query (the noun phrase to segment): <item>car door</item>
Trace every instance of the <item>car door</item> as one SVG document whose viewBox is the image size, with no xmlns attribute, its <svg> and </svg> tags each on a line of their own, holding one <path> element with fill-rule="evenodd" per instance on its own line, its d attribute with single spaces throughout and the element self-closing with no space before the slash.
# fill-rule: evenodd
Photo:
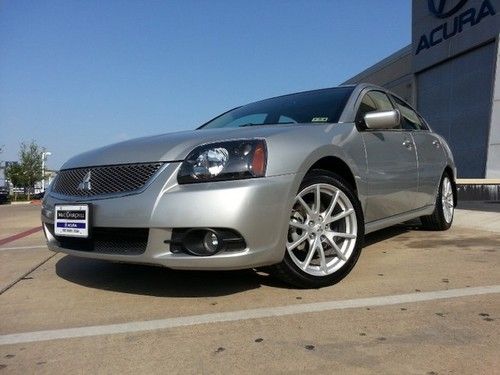
<svg viewBox="0 0 500 375">
<path fill-rule="evenodd" d="M 400 99 L 393 96 L 396 107 L 400 110 L 402 119 L 402 128 L 410 131 L 416 146 L 418 167 L 418 192 L 415 196 L 415 202 L 416 208 L 418 208 L 434 204 L 437 192 L 444 169 L 446 165 L 446 156 L 438 136 L 430 131 L 425 123 L 415 111 Z"/>
<path fill-rule="evenodd" d="M 400 214 L 415 209 L 415 195 L 417 191 L 417 163 L 415 147 L 411 133 L 399 127 L 393 129 L 371 130 L 363 126 L 363 117 L 367 112 L 393 110 L 394 108 L 389 98 L 384 92 L 374 90 L 366 93 L 362 99 L 357 113 L 356 120 L 359 125 L 365 146 L 367 162 L 367 174 L 368 190 L 366 198 L 366 206 L 365 219 L 367 223 Z"/>
</svg>

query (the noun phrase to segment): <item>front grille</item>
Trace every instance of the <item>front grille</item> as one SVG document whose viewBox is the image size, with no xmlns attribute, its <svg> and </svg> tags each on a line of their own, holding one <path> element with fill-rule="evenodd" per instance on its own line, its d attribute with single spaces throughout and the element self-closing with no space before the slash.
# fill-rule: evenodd
<svg viewBox="0 0 500 375">
<path fill-rule="evenodd" d="M 158 162 L 153 163 L 125 164 L 120 165 L 104 166 L 81 168 L 61 170 L 58 174 L 54 182 L 52 190 L 55 193 L 68 196 L 89 197 L 114 194 L 129 193 L 137 191 L 144 187 L 145 185 L 160 168 L 164 163 Z"/>
<path fill-rule="evenodd" d="M 104 254 L 131 255 L 139 255 L 144 253 L 146 249 L 148 240 L 148 228 L 104 228 L 100 227 L 92 228 L 91 237 L 87 239 L 58 236 L 54 236 L 54 226 L 50 224 L 46 224 L 48 229 L 58 242 L 60 247 L 67 249 Z"/>
</svg>

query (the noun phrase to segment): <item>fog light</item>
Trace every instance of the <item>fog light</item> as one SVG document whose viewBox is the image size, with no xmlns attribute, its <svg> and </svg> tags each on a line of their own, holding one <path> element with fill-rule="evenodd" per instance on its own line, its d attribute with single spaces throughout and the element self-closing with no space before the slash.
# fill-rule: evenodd
<svg viewBox="0 0 500 375">
<path fill-rule="evenodd" d="M 213 232 L 207 232 L 204 237 L 204 241 L 203 241 L 205 249 L 210 253 L 214 253 L 218 251 L 220 247 L 220 241 L 217 235 Z"/>
</svg>

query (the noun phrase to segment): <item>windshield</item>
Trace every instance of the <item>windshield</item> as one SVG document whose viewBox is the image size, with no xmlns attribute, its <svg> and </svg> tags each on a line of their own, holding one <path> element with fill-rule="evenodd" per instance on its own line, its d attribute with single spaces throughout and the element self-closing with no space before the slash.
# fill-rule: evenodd
<svg viewBox="0 0 500 375">
<path fill-rule="evenodd" d="M 310 91 L 272 98 L 242 106 L 225 113 L 201 126 L 200 128 L 230 128 L 261 125 L 276 124 L 305 123 L 333 123 L 338 122 L 340 116 L 349 97 L 353 90 L 351 86 Z"/>
</svg>

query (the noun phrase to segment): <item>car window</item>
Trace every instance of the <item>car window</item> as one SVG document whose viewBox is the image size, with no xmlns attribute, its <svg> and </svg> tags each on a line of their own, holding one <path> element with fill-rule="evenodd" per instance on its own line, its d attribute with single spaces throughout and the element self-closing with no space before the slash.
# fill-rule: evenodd
<svg viewBox="0 0 500 375">
<path fill-rule="evenodd" d="M 280 115 L 278 122 L 279 123 L 295 123 L 298 122 L 294 119 L 284 115 Z"/>
<path fill-rule="evenodd" d="M 429 130 L 428 124 L 425 120 L 421 115 L 417 113 L 419 119 L 422 127 L 422 130 Z"/>
<path fill-rule="evenodd" d="M 378 91 L 372 91 L 368 93 L 369 94 L 375 102 L 379 111 L 387 111 L 392 110 L 394 109 L 388 97 L 385 93 Z"/>
<path fill-rule="evenodd" d="M 265 124 L 300 123 L 334 123 L 338 121 L 353 90 L 353 87 L 337 87 L 339 88 L 323 89 L 293 94 L 272 98 L 242 106 L 227 112 L 201 126 L 199 129 L 235 127 L 239 127 L 248 124 L 254 124 L 258 125 Z"/>
<path fill-rule="evenodd" d="M 254 124 L 256 125 L 260 124 L 264 124 L 265 120 L 266 120 L 267 114 L 263 113 L 255 113 L 257 114 L 252 114 L 238 118 L 230 122 L 227 126 L 230 127 L 238 127 L 244 125 Z"/>
<path fill-rule="evenodd" d="M 420 130 L 425 127 L 416 112 L 413 110 L 405 103 L 397 97 L 391 96 L 396 104 L 397 109 L 401 112 L 401 125 L 403 129 L 408 130 Z"/>
<path fill-rule="evenodd" d="M 370 91 L 364 95 L 359 107 L 356 117 L 356 121 L 361 121 L 367 113 L 375 111 L 388 111 L 394 109 L 388 97 L 385 93 L 378 91 Z"/>
<path fill-rule="evenodd" d="M 367 113 L 372 112 L 377 110 L 377 107 L 375 103 L 369 94 L 365 94 L 359 106 L 358 111 L 356 117 L 356 121 L 361 121 Z"/>
</svg>

